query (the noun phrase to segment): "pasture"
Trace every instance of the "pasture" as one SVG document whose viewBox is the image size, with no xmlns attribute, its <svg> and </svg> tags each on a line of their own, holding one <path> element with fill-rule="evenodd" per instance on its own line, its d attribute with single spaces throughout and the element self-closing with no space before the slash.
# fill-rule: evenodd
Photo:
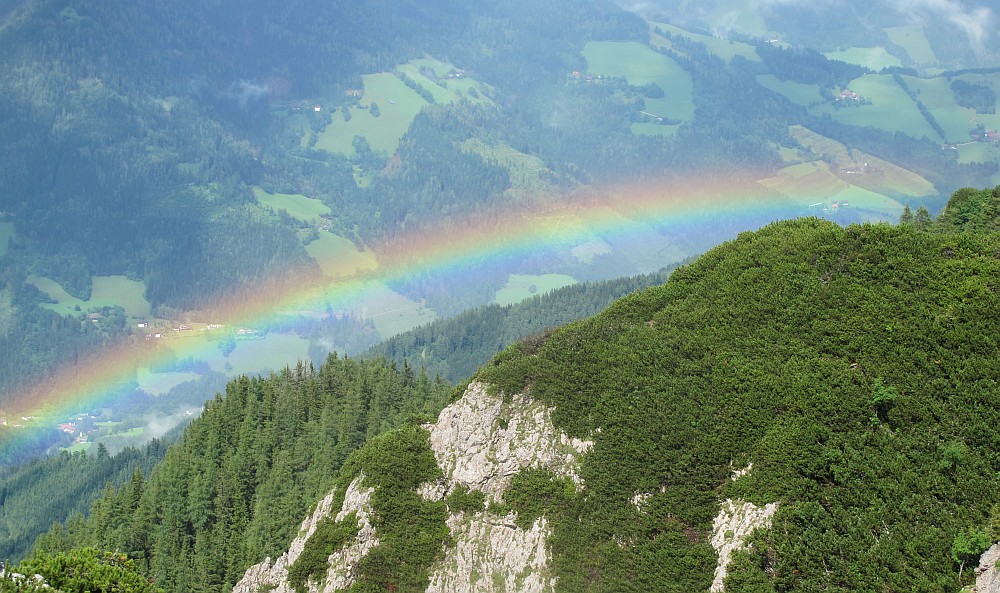
<svg viewBox="0 0 1000 593">
<path fill-rule="evenodd" d="M 928 41 L 921 25 L 915 24 L 888 28 L 883 29 L 891 42 L 903 48 L 914 62 L 922 66 L 936 65 L 938 60 Z"/>
<path fill-rule="evenodd" d="M 827 58 L 861 66 L 874 71 L 879 71 L 888 67 L 897 67 L 902 66 L 902 62 L 897 57 L 892 55 L 882 46 L 865 48 L 853 47 L 838 51 L 829 52 L 823 53 Z"/>
<path fill-rule="evenodd" d="M 187 381 L 192 381 L 198 379 L 200 375 L 193 372 L 169 372 L 155 373 L 147 368 L 139 368 L 137 371 L 137 382 L 140 389 L 152 395 L 157 396 L 166 394 L 175 387 Z"/>
<path fill-rule="evenodd" d="M 908 94 L 898 85 L 891 75 L 867 74 L 851 82 L 849 88 L 871 104 L 856 104 L 852 101 L 843 101 L 841 107 L 828 103 L 811 108 L 810 113 L 820 117 L 828 115 L 838 122 L 849 125 L 875 127 L 892 133 L 900 132 L 916 138 L 926 137 L 934 141 L 941 141 L 941 138 L 924 117 Z"/>
<path fill-rule="evenodd" d="M 428 104 L 418 93 L 408 87 L 392 73 L 379 73 L 362 76 L 364 84 L 364 93 L 360 101 L 360 106 L 350 106 L 351 120 L 346 122 L 339 111 L 332 113 L 332 121 L 317 137 L 315 148 L 351 156 L 356 154 L 352 141 L 356 135 L 364 136 L 372 150 L 390 155 L 396 151 L 399 141 L 421 109 Z M 378 105 L 379 117 L 373 116 L 369 109 L 373 103 Z"/>
<path fill-rule="evenodd" d="M 708 52 L 719 57 L 727 62 L 732 60 L 735 56 L 741 56 L 751 61 L 761 61 L 755 47 L 747 43 L 729 40 L 723 38 L 689 32 L 679 27 L 663 23 L 650 21 L 649 25 L 653 36 L 651 40 L 655 46 L 658 39 L 664 39 L 654 32 L 657 28 L 671 35 L 682 37 L 697 43 L 703 44 Z"/>
<path fill-rule="evenodd" d="M 828 100 L 821 95 L 819 85 L 812 85 L 791 81 L 783 81 L 771 74 L 763 74 L 756 76 L 757 82 L 763 86 L 784 96 L 794 103 L 807 107 L 818 105 L 825 103 Z"/>
<path fill-rule="evenodd" d="M 864 219 L 870 221 L 896 221 L 903 210 L 902 204 L 889 197 L 846 182 L 830 171 L 829 166 L 824 161 L 814 161 L 784 168 L 778 171 L 776 175 L 758 182 L 763 187 L 780 192 L 790 197 L 794 202 L 804 206 L 812 206 L 820 203 L 823 207 L 832 202 L 848 202 L 850 208 L 865 211 Z"/>
<path fill-rule="evenodd" d="M 445 104 L 458 101 L 464 98 L 475 104 L 494 104 L 486 95 L 487 89 L 484 85 L 464 75 L 459 77 L 447 78 L 448 74 L 455 70 L 454 65 L 432 58 L 420 58 L 398 66 L 396 70 L 407 75 L 426 90 L 431 93 L 437 103 Z M 434 80 L 424 75 L 420 70 L 430 70 L 438 80 Z"/>
<path fill-rule="evenodd" d="M 995 146 L 990 143 L 978 142 L 970 142 L 958 146 L 957 148 L 959 155 L 959 163 L 964 164 L 979 163 L 1000 162 L 1000 147 Z"/>
<path fill-rule="evenodd" d="M 236 347 L 227 358 L 215 345 L 219 340 L 206 340 L 207 346 L 199 351 L 197 358 L 206 362 L 212 370 L 225 373 L 230 376 L 243 374 L 258 375 L 268 371 L 276 371 L 288 365 L 293 366 L 300 360 L 308 360 L 309 341 L 296 335 L 271 332 L 262 339 L 237 341 Z M 228 362 L 230 369 L 225 369 Z"/>
<path fill-rule="evenodd" d="M 485 161 L 495 163 L 507 169 L 512 188 L 526 190 L 546 191 L 551 189 L 551 185 L 542 178 L 543 173 L 549 172 L 543 161 L 538 157 L 520 152 L 504 143 L 489 144 L 478 138 L 471 138 L 461 143 L 461 148 L 465 151 L 480 155 Z"/>
<path fill-rule="evenodd" d="M 307 197 L 301 194 L 290 194 L 270 193 L 258 187 L 253 187 L 253 193 L 259 203 L 277 212 L 283 210 L 294 218 L 307 222 L 313 222 L 322 215 L 331 213 L 330 208 L 317 199 Z"/>
<path fill-rule="evenodd" d="M 528 275 L 524 274 L 510 274 L 506 285 L 498 290 L 492 302 L 501 306 L 514 304 L 536 295 L 541 295 L 562 287 L 576 284 L 577 280 L 570 276 L 561 274 Z"/>
<path fill-rule="evenodd" d="M 10 222 L 0 222 L 0 257 L 3 257 L 7 253 L 11 239 L 13 239 L 15 235 L 14 223 Z"/>
<path fill-rule="evenodd" d="M 985 74 L 964 74 L 955 78 L 973 84 L 984 85 L 990 87 L 993 91 L 997 98 L 993 114 L 974 114 L 972 117 L 974 124 L 982 123 L 987 129 L 996 130 L 1000 129 L 1000 73 L 987 73 Z"/>
<path fill-rule="evenodd" d="M 351 277 L 362 271 L 373 270 L 377 269 L 378 265 L 375 255 L 369 250 L 359 251 L 352 241 L 327 231 L 320 231 L 318 238 L 312 241 L 305 246 L 307 252 L 319 265 L 325 276 L 334 277 Z"/>
<path fill-rule="evenodd" d="M 855 150 L 850 151 L 841 143 L 816 133 L 802 126 L 789 126 L 789 134 L 804 147 L 822 159 L 834 164 L 838 176 L 848 182 L 884 195 L 920 197 L 936 195 L 938 193 L 934 185 L 920 175 L 874 156 Z M 842 169 L 852 169 L 852 173 L 844 173 Z"/>
<path fill-rule="evenodd" d="M 656 84 L 664 91 L 664 98 L 645 98 L 646 111 L 659 116 L 686 122 L 690 121 L 694 115 L 693 89 L 691 76 L 677 62 L 639 42 L 599 42 L 591 41 L 584 46 L 583 54 L 591 74 L 625 78 L 632 85 Z M 640 133 L 649 133 L 648 127 L 633 127 L 633 131 Z"/>
<path fill-rule="evenodd" d="M 76 310 L 77 305 L 83 311 L 93 308 L 120 306 L 124 308 L 126 315 L 132 318 L 146 318 L 151 316 L 151 307 L 145 296 L 145 282 L 131 280 L 124 276 L 93 276 L 92 281 L 92 291 L 90 300 L 78 299 L 68 294 L 57 282 L 45 277 L 30 275 L 28 281 L 51 298 L 56 303 L 45 303 L 41 305 L 63 315 L 75 315 L 81 312 Z"/>
<path fill-rule="evenodd" d="M 930 78 L 921 78 L 903 75 L 902 78 L 919 99 L 928 109 L 945 132 L 945 142 L 954 143 L 963 142 L 969 140 L 968 131 L 974 127 L 971 120 L 972 113 L 970 109 L 959 106 L 948 79 L 940 77 Z"/>
</svg>

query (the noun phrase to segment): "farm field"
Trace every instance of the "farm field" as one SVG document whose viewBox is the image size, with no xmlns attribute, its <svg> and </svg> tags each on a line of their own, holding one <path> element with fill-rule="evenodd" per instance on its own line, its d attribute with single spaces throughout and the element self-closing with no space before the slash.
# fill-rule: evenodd
<svg viewBox="0 0 1000 593">
<path fill-rule="evenodd" d="M 505 286 L 498 290 L 494 298 L 494 303 L 503 306 L 517 303 L 536 295 L 541 295 L 556 289 L 576 284 L 577 280 L 570 276 L 561 274 L 528 275 L 524 274 L 510 274 Z"/>
<path fill-rule="evenodd" d="M 350 120 L 346 122 L 340 109 L 331 114 L 332 121 L 316 137 L 315 149 L 352 156 L 356 154 L 352 141 L 356 135 L 365 137 L 372 150 L 390 155 L 395 152 L 401 138 L 421 109 L 430 103 L 410 88 L 395 73 L 383 72 L 362 76 L 363 94 L 356 105 L 349 105 Z M 429 58 L 424 58 L 399 65 L 397 69 L 411 78 L 432 95 L 436 103 L 449 103 L 464 98 L 477 103 L 492 102 L 485 96 L 486 87 L 473 79 L 463 77 L 444 80 L 447 89 L 420 73 L 421 66 L 429 69 L 439 76 L 445 76 L 454 68 L 450 64 Z M 378 106 L 379 117 L 375 117 L 370 111 L 372 103 Z M 309 133 L 302 136 L 302 145 L 308 145 Z"/>
<path fill-rule="evenodd" d="M 933 184 L 919 175 L 908 170 L 873 156 L 856 150 L 849 150 L 841 143 L 816 133 L 802 126 L 789 126 L 789 134 L 803 146 L 822 159 L 833 163 L 836 169 L 835 174 L 845 181 L 884 195 L 919 197 L 932 196 L 938 193 Z M 842 169 L 850 169 L 852 173 L 845 173 Z"/>
<path fill-rule="evenodd" d="M 756 75 L 757 82 L 763 86 L 784 96 L 794 103 L 807 107 L 811 107 L 817 105 L 827 102 L 820 92 L 818 85 L 812 85 L 790 81 L 785 81 L 779 80 L 776 76 L 769 74 Z"/>
<path fill-rule="evenodd" d="M 394 291 L 386 285 L 381 283 L 373 283 L 365 289 L 363 297 L 351 305 L 351 312 L 364 319 L 371 319 L 380 335 L 384 339 L 425 324 L 437 318 L 434 311 L 413 300 L 406 297 Z"/>
<path fill-rule="evenodd" d="M 636 42 L 592 42 L 586 44 L 583 53 L 588 65 L 588 70 L 591 74 L 618 77 L 623 77 L 632 85 L 656 84 L 664 91 L 665 97 L 655 99 L 645 98 L 646 111 L 659 116 L 686 122 L 690 121 L 694 115 L 693 89 L 691 76 L 676 62 L 668 57 L 658 53 L 646 45 Z M 649 133 L 648 127 L 632 128 L 635 133 Z"/>
<path fill-rule="evenodd" d="M 761 61 L 755 47 L 747 43 L 729 40 L 723 38 L 689 32 L 679 27 L 669 24 L 650 21 L 649 25 L 651 30 L 659 29 L 671 35 L 683 37 L 697 43 L 704 44 L 708 52 L 730 62 L 736 55 L 741 56 L 751 61 Z M 653 45 L 657 45 L 657 36 L 654 31 Z"/>
<path fill-rule="evenodd" d="M 862 66 L 874 71 L 879 71 L 888 67 L 898 67 L 902 66 L 902 62 L 897 57 L 892 55 L 882 46 L 864 48 L 854 47 L 839 51 L 827 52 L 823 54 L 829 59 L 841 61 Z"/>
<path fill-rule="evenodd" d="M 298 360 L 308 360 L 309 341 L 294 334 L 275 333 L 271 332 L 261 339 L 251 340 L 240 340 L 236 342 L 236 347 L 227 358 L 216 346 L 219 340 L 200 338 L 206 342 L 195 357 L 206 362 L 212 370 L 234 376 L 242 374 L 257 375 L 269 370 L 278 371 L 286 365 L 293 365 Z M 281 353 L 278 358 L 275 353 Z M 227 362 L 231 368 L 226 368 Z M 188 350 L 182 352 L 190 354 Z"/>
<path fill-rule="evenodd" d="M 10 222 L 0 222 L 0 257 L 3 257 L 7 252 L 9 248 L 9 241 L 15 236 L 14 223 Z"/>
<path fill-rule="evenodd" d="M 327 231 L 319 231 L 319 237 L 304 246 L 307 252 L 319 265 L 325 276 L 334 277 L 350 277 L 361 271 L 377 269 L 378 265 L 375 255 L 369 250 L 359 251 L 352 241 Z"/>
<path fill-rule="evenodd" d="M 963 164 L 996 162 L 1000 161 L 1000 148 L 989 143 L 979 142 L 971 142 L 957 146 L 959 157 L 959 162 Z"/>
<path fill-rule="evenodd" d="M 994 109 L 994 113 L 990 114 L 977 113 L 972 116 L 975 125 L 980 123 L 988 129 L 996 130 L 1000 128 L 1000 73 L 990 73 L 986 74 L 964 74 L 955 78 L 971 84 L 985 85 L 991 88 L 997 97 Z"/>
<path fill-rule="evenodd" d="M 861 126 L 871 126 L 890 132 L 900 132 L 916 138 L 925 137 L 940 142 L 940 137 L 920 112 L 915 103 L 890 75 L 867 74 L 849 83 L 849 88 L 872 104 L 845 105 L 839 108 L 829 102 L 812 108 L 810 112 L 817 116 L 829 116 L 842 124 Z"/>
<path fill-rule="evenodd" d="M 849 208 L 865 211 L 862 219 L 871 222 L 895 222 L 903 210 L 903 205 L 897 201 L 884 195 L 847 183 L 832 173 L 824 161 L 814 161 L 784 168 L 778 171 L 776 175 L 758 182 L 761 186 L 786 194 L 803 206 L 820 207 L 832 202 L 849 203 Z"/>
<path fill-rule="evenodd" d="M 465 151 L 480 155 L 485 161 L 497 163 L 507 169 L 511 184 L 513 189 L 544 191 L 552 189 L 551 184 L 541 178 L 544 173 L 552 174 L 540 158 L 519 151 L 505 144 L 489 144 L 478 138 L 471 138 L 461 143 L 461 148 Z"/>
<path fill-rule="evenodd" d="M 122 306 L 125 310 L 126 315 L 132 318 L 148 318 L 151 314 L 151 307 L 144 295 L 146 286 L 143 282 L 130 280 L 124 276 L 94 276 L 92 280 L 92 291 L 90 300 L 80 300 L 70 295 L 56 282 L 44 277 L 31 275 L 27 278 L 29 282 L 57 302 L 42 304 L 47 308 L 61 314 L 77 314 L 76 307 L 79 306 L 81 311 L 108 306 Z"/>
<path fill-rule="evenodd" d="M 253 194 L 261 204 L 272 209 L 276 212 L 284 210 L 292 217 L 306 222 L 313 222 L 322 215 L 331 213 L 330 208 L 317 199 L 307 197 L 301 194 L 272 194 L 258 187 L 253 187 Z"/>
<path fill-rule="evenodd" d="M 178 385 L 187 381 L 196 380 L 200 375 L 193 372 L 173 372 L 155 373 L 146 368 L 139 368 L 137 371 L 137 382 L 140 389 L 152 395 L 157 396 L 165 394 Z"/>
<path fill-rule="evenodd" d="M 950 82 L 947 78 L 937 77 L 927 79 L 904 75 L 902 78 L 919 99 L 930 111 L 935 119 L 944 130 L 946 135 L 945 142 L 954 143 L 963 142 L 969 140 L 968 131 L 974 127 L 971 118 L 974 112 L 959 105 L 950 86 Z"/>
<path fill-rule="evenodd" d="M 936 65 L 938 60 L 928 41 L 921 25 L 909 25 L 884 29 L 891 42 L 905 49 L 910 58 L 919 65 L 926 66 Z"/>
</svg>

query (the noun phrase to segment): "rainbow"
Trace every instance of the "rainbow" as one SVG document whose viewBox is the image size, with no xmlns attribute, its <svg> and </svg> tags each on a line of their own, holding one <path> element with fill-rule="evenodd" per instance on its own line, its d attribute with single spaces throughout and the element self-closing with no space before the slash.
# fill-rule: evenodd
<svg viewBox="0 0 1000 593">
<path fill-rule="evenodd" d="M 659 261 L 656 269 L 774 220 L 808 213 L 809 199 L 794 199 L 768 192 L 752 181 L 753 175 L 735 181 L 727 175 L 690 183 L 661 181 L 644 185 L 581 193 L 562 198 L 540 197 L 528 203 L 464 219 L 446 221 L 435 227 L 403 232 L 371 248 L 378 262 L 378 269 L 335 278 L 317 277 L 314 268 L 289 270 L 287 274 L 238 293 L 220 296 L 200 312 L 209 321 L 230 326 L 260 326 L 288 311 L 323 311 L 332 305 L 336 310 L 353 311 L 378 287 L 403 282 L 421 274 L 441 275 L 460 283 L 464 273 L 477 266 L 508 263 L 552 253 L 567 258 L 574 247 L 589 244 L 608 250 L 640 252 L 658 244 L 667 260 Z M 100 408 L 134 385 L 136 369 L 160 364 L 170 355 L 196 359 L 209 355 L 216 345 L 208 340 L 195 340 L 180 353 L 140 341 L 101 349 L 57 370 L 41 381 L 12 395 L 4 408 L 9 418 L 28 416 L 57 420 L 79 411 Z M 277 361 L 282 366 L 296 361 Z"/>
</svg>

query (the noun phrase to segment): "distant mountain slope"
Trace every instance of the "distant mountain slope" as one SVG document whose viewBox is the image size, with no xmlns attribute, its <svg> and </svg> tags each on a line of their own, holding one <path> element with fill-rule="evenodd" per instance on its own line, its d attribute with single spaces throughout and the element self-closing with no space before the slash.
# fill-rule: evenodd
<svg viewBox="0 0 1000 593">
<path fill-rule="evenodd" d="M 304 591 L 307 581 L 325 590 L 387 586 L 403 591 L 698 591 L 756 591 L 957 590 L 970 581 L 979 554 L 999 538 L 995 500 L 1000 444 L 996 435 L 1000 328 L 1000 234 L 950 231 L 946 225 L 865 225 L 843 228 L 815 218 L 773 224 L 714 249 L 658 286 L 626 297 L 591 319 L 570 324 L 540 342 L 517 343 L 482 369 L 461 399 L 449 406 L 434 425 L 386 435 L 358 452 L 287 556 L 249 572 L 240 590 Z M 945 214 L 980 199 L 996 201 L 990 191 L 957 193 Z M 409 530 L 387 518 L 415 513 Z"/>
</svg>

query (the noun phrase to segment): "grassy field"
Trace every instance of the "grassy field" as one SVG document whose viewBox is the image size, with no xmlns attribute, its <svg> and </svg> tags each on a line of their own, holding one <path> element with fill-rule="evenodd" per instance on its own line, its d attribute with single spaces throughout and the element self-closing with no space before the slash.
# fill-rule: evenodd
<svg viewBox="0 0 1000 593">
<path fill-rule="evenodd" d="M 1000 162 L 1000 148 L 989 143 L 976 142 L 959 145 L 957 148 L 959 155 L 959 162 L 963 164 L 977 163 Z"/>
<path fill-rule="evenodd" d="M 319 237 L 306 245 L 306 252 L 319 264 L 325 276 L 334 277 L 350 277 L 363 270 L 373 270 L 377 268 L 378 264 L 374 254 L 370 251 L 359 251 L 352 241 L 326 231 L 319 231 Z"/>
<path fill-rule="evenodd" d="M 1000 129 L 1000 73 L 990 73 L 988 74 L 966 74 L 956 77 L 956 78 L 972 84 L 979 84 L 989 86 L 994 92 L 997 97 L 996 105 L 994 107 L 995 114 L 973 114 L 972 119 L 974 124 L 983 124 L 987 129 L 996 130 Z"/>
<path fill-rule="evenodd" d="M 837 60 L 848 63 L 860 65 L 874 71 L 878 71 L 888 67 L 894 67 L 902 66 L 902 62 L 897 57 L 892 55 L 884 47 L 878 46 L 869 48 L 859 48 L 853 47 L 840 51 L 828 52 L 824 54 L 828 59 Z"/>
<path fill-rule="evenodd" d="M 542 179 L 542 174 L 549 171 L 542 160 L 535 156 L 523 153 L 505 144 L 489 144 L 478 138 L 471 138 L 461 143 L 461 148 L 465 151 L 480 155 L 484 160 L 495 163 L 507 169 L 512 187 L 519 189 L 545 191 L 551 189 L 550 184 Z"/>
<path fill-rule="evenodd" d="M 572 276 L 557 274 L 531 275 L 510 274 L 505 286 L 498 290 L 494 298 L 494 303 L 501 305 L 515 304 L 535 295 L 541 295 L 561 287 L 572 285 L 578 283 Z"/>
<path fill-rule="evenodd" d="M 315 148 L 349 156 L 355 155 L 353 140 L 356 135 L 364 136 L 372 149 L 390 155 L 394 153 L 402 136 L 420 111 L 428 102 L 415 91 L 407 86 L 393 73 L 383 72 L 362 76 L 363 94 L 357 105 L 349 105 L 350 121 L 346 121 L 339 110 L 332 114 L 332 121 L 317 137 Z M 488 87 L 468 77 L 446 79 L 443 87 L 419 72 L 422 67 L 432 69 L 437 76 L 444 77 L 455 68 L 450 64 L 429 58 L 423 58 L 399 65 L 396 70 L 407 75 L 432 95 L 436 103 L 450 103 L 464 98 L 475 103 L 493 103 L 487 97 Z M 377 104 L 380 116 L 375 118 L 369 111 L 373 103 Z M 308 144 L 309 134 L 305 133 L 302 138 L 303 145 Z"/>
<path fill-rule="evenodd" d="M 294 334 L 268 333 L 265 338 L 257 340 L 240 340 L 228 358 L 216 347 L 204 348 L 198 358 L 206 361 L 212 369 L 233 376 L 242 374 L 257 375 L 266 370 L 278 371 L 287 365 L 294 366 L 298 360 L 308 360 L 309 341 Z M 227 362 L 231 368 L 226 370 Z M 211 343 L 218 343 L 215 339 Z"/>
<path fill-rule="evenodd" d="M 380 335 L 384 339 L 409 330 L 434 320 L 437 316 L 431 309 L 394 291 L 386 285 L 373 283 L 365 293 L 363 300 L 352 304 L 352 309 L 356 314 L 365 319 L 371 319 Z"/>
<path fill-rule="evenodd" d="M 843 124 L 861 126 L 871 126 L 890 132 L 901 132 L 916 138 L 926 137 L 936 141 L 942 140 L 917 108 L 916 104 L 896 82 L 891 75 L 883 75 L 867 74 L 851 82 L 850 88 L 872 104 L 849 105 L 838 108 L 829 103 L 813 107 L 810 111 L 813 115 L 820 116 L 828 115 Z"/>
<path fill-rule="evenodd" d="M 765 74 L 756 76 L 757 83 L 784 96 L 794 103 L 807 107 L 818 105 L 827 101 L 821 94 L 818 85 L 809 85 L 792 81 L 782 81 L 773 75 L 769 74 Z"/>
<path fill-rule="evenodd" d="M 965 142 L 969 139 L 968 132 L 974 125 L 971 118 L 973 114 L 971 110 L 958 105 L 948 79 L 939 77 L 927 79 L 904 75 L 902 78 L 919 99 L 930 111 L 938 123 L 945 131 L 947 143 L 953 143 Z"/>
<path fill-rule="evenodd" d="M 905 49 L 910 58 L 919 65 L 926 66 L 938 64 L 938 60 L 931 47 L 924 33 L 921 25 L 909 25 L 884 29 L 891 42 Z"/>
<path fill-rule="evenodd" d="M 14 223 L 8 222 L 0 222 L 0 257 L 6 254 L 9 248 L 9 241 L 15 236 Z"/>
<path fill-rule="evenodd" d="M 888 221 L 896 221 L 903 209 L 902 204 L 889 197 L 846 182 L 830 171 L 829 166 L 823 160 L 791 166 L 780 170 L 775 176 L 759 181 L 762 186 L 788 195 L 792 200 L 804 206 L 824 207 L 832 202 L 848 202 L 850 208 L 866 211 L 863 218 L 871 222 Z"/>
<path fill-rule="evenodd" d="M 144 296 L 145 286 L 143 282 L 131 280 L 124 276 L 93 276 L 91 299 L 84 301 L 71 296 L 57 283 L 47 278 L 33 275 L 28 277 L 28 281 L 57 302 L 42 304 L 47 308 L 61 314 L 77 314 L 76 308 L 78 305 L 81 311 L 108 306 L 122 306 L 129 317 L 136 318 L 148 318 L 151 314 L 151 306 Z"/>
<path fill-rule="evenodd" d="M 789 134 L 803 146 L 822 159 L 834 164 L 836 174 L 843 180 L 878 193 L 893 196 L 921 197 L 934 195 L 938 193 L 933 184 L 919 175 L 908 170 L 873 156 L 856 150 L 850 151 L 841 143 L 813 132 L 801 126 L 789 126 Z M 843 169 L 850 169 L 853 173 L 844 173 Z"/>
<path fill-rule="evenodd" d="M 708 52 L 730 62 L 737 55 L 752 61 L 761 61 L 754 46 L 743 42 L 733 41 L 717 37 L 693 33 L 669 24 L 657 22 L 648 22 L 651 30 L 657 28 L 671 35 L 683 37 L 695 42 L 704 44 Z M 653 45 L 657 45 L 657 41 L 662 38 L 653 31 L 651 40 Z"/>
<path fill-rule="evenodd" d="M 651 83 L 660 87 L 666 93 L 663 98 L 645 100 L 647 112 L 686 123 L 694 117 L 693 89 L 691 76 L 675 61 L 638 42 L 588 42 L 583 51 L 590 74 L 623 77 L 632 85 L 643 85 Z M 638 133 L 649 133 L 648 125 L 632 129 Z"/>
<path fill-rule="evenodd" d="M 253 192 L 259 203 L 276 211 L 285 210 L 289 215 L 302 221 L 313 222 L 322 215 L 331 213 L 330 208 L 317 199 L 307 197 L 301 194 L 272 194 L 258 187 L 254 187 Z"/>
<path fill-rule="evenodd" d="M 423 58 L 413 60 L 397 67 L 397 70 L 407 75 L 432 94 L 436 102 L 444 104 L 454 102 L 464 98 L 475 104 L 494 104 L 486 95 L 487 87 L 475 80 L 463 75 L 462 77 L 446 79 L 448 73 L 455 69 L 453 65 L 431 58 Z M 421 69 L 428 69 L 434 72 L 434 76 L 441 79 L 441 84 L 421 73 Z"/>
<path fill-rule="evenodd" d="M 144 367 L 137 370 L 137 381 L 140 389 L 152 395 L 157 396 L 165 394 L 178 385 L 187 381 L 196 380 L 201 375 L 191 372 L 176 372 L 154 373 Z"/>
<path fill-rule="evenodd" d="M 339 111 L 332 115 L 332 122 L 318 135 L 315 148 L 351 156 L 355 155 L 352 139 L 357 135 L 364 136 L 373 150 L 390 154 L 394 153 L 402 136 L 406 131 L 419 111 L 428 103 L 392 73 L 380 73 L 362 76 L 365 91 L 358 106 L 350 106 L 351 120 L 346 122 Z M 374 117 L 369 110 L 373 103 L 377 104 L 380 116 Z"/>
</svg>

